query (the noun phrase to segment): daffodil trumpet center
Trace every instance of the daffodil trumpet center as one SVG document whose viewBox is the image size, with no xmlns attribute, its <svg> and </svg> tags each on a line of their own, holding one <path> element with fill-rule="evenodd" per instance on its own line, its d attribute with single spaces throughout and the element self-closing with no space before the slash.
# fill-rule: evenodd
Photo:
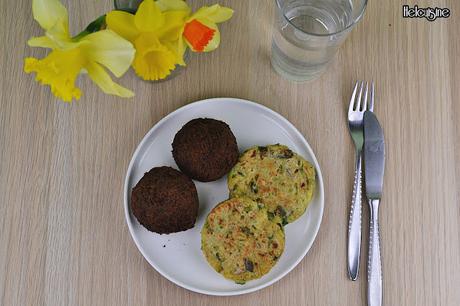
<svg viewBox="0 0 460 306">
<path fill-rule="evenodd" d="M 45 85 L 49 85 L 53 94 L 66 102 L 70 102 L 74 98 L 79 99 L 81 95 L 80 89 L 74 86 L 75 81 L 82 68 L 86 65 L 86 61 L 79 48 L 74 48 L 66 51 L 56 50 L 52 51 L 47 57 L 41 60 L 38 60 L 34 58 L 27 58 L 25 61 L 25 70 L 27 73 L 36 72 L 36 80 Z"/>
<path fill-rule="evenodd" d="M 193 21 L 186 23 L 183 34 L 195 51 L 199 52 L 203 52 L 205 48 L 208 44 L 213 38 L 215 34 L 216 30 L 209 27 L 203 24 L 196 20 L 191 20 Z"/>
</svg>

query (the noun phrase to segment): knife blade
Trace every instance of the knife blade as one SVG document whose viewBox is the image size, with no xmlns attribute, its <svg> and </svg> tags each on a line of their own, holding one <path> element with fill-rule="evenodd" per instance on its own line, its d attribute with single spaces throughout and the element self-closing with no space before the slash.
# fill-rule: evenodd
<svg viewBox="0 0 460 306">
<path fill-rule="evenodd" d="M 365 178 L 366 194 L 368 199 L 380 199 L 382 194 L 383 184 L 384 170 L 385 148 L 383 132 L 381 127 L 375 115 L 371 111 L 366 111 L 364 115 L 364 151 L 365 173 Z"/>
<path fill-rule="evenodd" d="M 367 297 L 369 306 L 381 306 L 383 302 L 383 279 L 381 259 L 379 226 L 378 217 L 380 202 L 382 195 L 384 170 L 385 150 L 384 138 L 382 129 L 376 117 L 372 112 L 366 111 L 364 115 L 364 160 L 365 178 L 366 194 L 368 199 L 370 219 L 368 265 L 368 280 Z"/>
</svg>

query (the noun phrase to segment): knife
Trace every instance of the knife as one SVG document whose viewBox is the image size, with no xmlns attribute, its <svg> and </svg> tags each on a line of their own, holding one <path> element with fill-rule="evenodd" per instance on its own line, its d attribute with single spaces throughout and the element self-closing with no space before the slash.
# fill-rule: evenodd
<svg viewBox="0 0 460 306">
<path fill-rule="evenodd" d="M 367 297 L 369 306 L 381 306 L 383 293 L 382 282 L 382 272 L 379 229 L 378 218 L 379 207 L 382 194 L 384 171 L 385 149 L 384 138 L 382 129 L 375 115 L 371 111 L 366 111 L 364 115 L 364 159 L 365 181 L 366 193 L 368 201 L 370 213 L 369 248 L 368 261 L 368 282 Z"/>
</svg>

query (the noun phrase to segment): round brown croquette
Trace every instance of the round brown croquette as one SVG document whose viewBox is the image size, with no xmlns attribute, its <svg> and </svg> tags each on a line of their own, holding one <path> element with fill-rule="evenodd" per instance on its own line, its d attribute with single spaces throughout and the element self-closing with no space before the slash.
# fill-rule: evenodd
<svg viewBox="0 0 460 306">
<path fill-rule="evenodd" d="M 162 234 L 166 234 L 183 231 L 193 227 L 197 216 L 199 203 L 197 191 L 193 181 L 181 172 L 170 167 L 156 167 L 147 172 L 132 190 L 131 199 L 131 206 L 133 214 L 142 225 L 150 231 Z"/>
<path fill-rule="evenodd" d="M 224 122 L 218 120 L 207 118 L 198 118 L 190 121 L 183 126 L 177 133 L 174 138 L 172 145 L 172 149 L 173 156 L 180 170 L 191 178 L 199 181 L 206 182 L 217 180 L 229 172 L 236 163 L 239 155 L 236 139 L 228 125 Z"/>
</svg>

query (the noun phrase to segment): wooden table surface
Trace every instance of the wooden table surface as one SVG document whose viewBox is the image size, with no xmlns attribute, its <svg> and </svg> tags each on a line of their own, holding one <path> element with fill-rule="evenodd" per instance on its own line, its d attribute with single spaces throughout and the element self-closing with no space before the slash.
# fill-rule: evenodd
<svg viewBox="0 0 460 306">
<path fill-rule="evenodd" d="M 429 22 L 423 19 L 403 19 L 401 1 L 370 1 L 365 17 L 353 31 L 326 72 L 317 80 L 304 84 L 295 84 L 282 79 L 271 69 L 269 61 L 274 0 L 220 1 L 236 10 L 234 18 L 221 26 L 222 46 L 214 53 L 193 55 L 186 70 L 173 80 L 157 84 L 140 81 L 131 70 L 120 82 L 137 93 L 135 99 L 125 100 L 104 95 L 84 76 L 78 81 L 84 94 L 80 101 L 70 104 L 60 102 L 22 70 L 24 56 L 44 56 L 45 50 L 26 47 L 28 37 L 40 35 L 41 30 L 32 18 L 30 1 L 0 1 L 1 64 L 0 121 L 0 305 L 313 305 L 365 305 L 366 281 L 364 272 L 356 282 L 348 281 L 346 271 L 346 232 L 353 173 L 353 149 L 346 123 L 346 107 L 355 79 L 375 80 L 376 86 L 376 112 L 384 128 L 387 145 L 386 172 L 381 217 L 385 305 L 460 305 L 460 72 L 460 1 L 437 1 L 436 6 L 451 8 L 452 17 Z M 166 280 L 145 261 L 131 238 L 124 217 L 122 192 L 125 173 L 132 154 L 145 133 L 164 116 L 179 107 L 200 99 L 225 96 L 244 98 L 266 105 L 289 119 L 305 136 L 316 153 L 324 176 L 326 200 L 322 225 L 313 247 L 299 265 L 282 280 L 258 292 L 238 297 L 211 297 L 187 291 Z M 70 23 L 74 33 L 111 8 L 111 1 L 68 1 L 63 1 L 70 11 Z M 407 1 L 410 5 L 429 6 L 429 1 Z M 194 7 L 214 2 L 189 0 Z M 362 220 L 368 219 L 367 205 Z M 360 271 L 365 271 L 364 255 Z"/>
</svg>

